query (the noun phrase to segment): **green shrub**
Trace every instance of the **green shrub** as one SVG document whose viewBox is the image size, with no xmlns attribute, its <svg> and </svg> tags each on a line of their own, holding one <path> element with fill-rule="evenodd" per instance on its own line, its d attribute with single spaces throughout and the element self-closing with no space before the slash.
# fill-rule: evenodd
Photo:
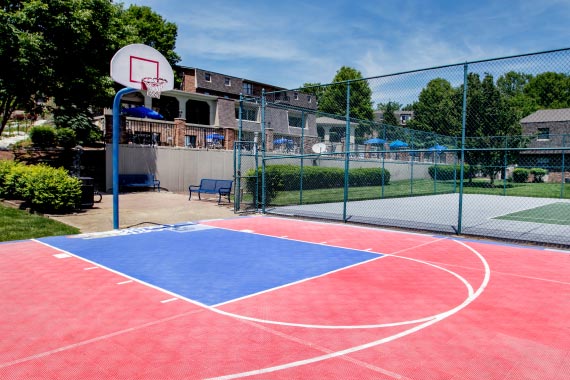
<svg viewBox="0 0 570 380">
<path fill-rule="evenodd" d="M 275 199 L 278 191 L 299 191 L 301 183 L 301 175 L 300 166 L 292 165 L 271 165 L 266 167 L 266 204 L 269 204 L 271 200 Z M 332 168 L 308 166 L 303 168 L 303 190 L 342 188 L 344 185 L 344 169 L 340 168 Z M 388 185 L 390 181 L 390 171 L 380 168 L 356 168 L 349 170 L 349 186 L 355 187 Z M 255 193 L 255 183 L 256 177 L 255 170 L 251 169 L 247 174 L 247 188 L 249 192 Z M 261 194 L 261 169 L 259 169 L 257 174 L 259 190 Z M 261 195 L 259 195 L 259 201 L 261 204 Z"/>
<path fill-rule="evenodd" d="M 437 180 L 459 180 L 461 176 L 461 165 L 433 165 L 428 168 L 428 172 L 433 181 L 437 175 Z M 470 170 L 470 165 L 465 163 L 464 168 L 464 174 L 463 178 L 465 179 L 469 178 Z"/>
<path fill-rule="evenodd" d="M 515 168 L 513 171 L 512 179 L 513 177 L 513 182 L 518 183 L 522 183 L 527 182 L 530 172 L 530 170 L 525 168 Z"/>
<path fill-rule="evenodd" d="M 272 166 L 267 166 L 265 170 L 265 186 L 266 190 L 265 195 L 265 202 L 267 206 L 274 200 L 277 195 L 278 191 L 283 190 L 283 182 L 280 171 Z M 247 178 L 246 181 L 246 187 L 248 192 L 252 193 L 253 197 L 253 204 L 262 205 L 263 196 L 262 187 L 262 168 L 257 169 L 257 173 L 255 169 L 250 169 L 246 174 Z M 258 184 L 256 189 L 256 183 Z"/>
<path fill-rule="evenodd" d="M 47 126 L 35 126 L 30 129 L 29 135 L 33 145 L 40 148 L 53 147 L 56 145 L 56 132 L 54 128 Z"/>
<path fill-rule="evenodd" d="M 70 128 L 61 128 L 56 130 L 56 137 L 58 145 L 69 150 L 77 145 L 76 132 Z"/>
<path fill-rule="evenodd" d="M 530 174 L 532 174 L 534 178 L 533 177 L 533 182 L 538 183 L 543 183 L 544 181 L 544 176 L 547 175 L 548 171 L 544 169 L 540 168 L 533 168 L 531 169 L 530 170 Z"/>
<path fill-rule="evenodd" d="M 30 204 L 34 210 L 45 212 L 62 212 L 74 209 L 79 202 L 81 194 L 81 180 L 72 177 L 62 168 L 58 169 L 43 165 L 31 165 L 27 166 L 19 163 L 13 163 L 9 164 L 2 162 L 0 165 L 0 193 L 7 198 L 24 200 Z"/>
</svg>

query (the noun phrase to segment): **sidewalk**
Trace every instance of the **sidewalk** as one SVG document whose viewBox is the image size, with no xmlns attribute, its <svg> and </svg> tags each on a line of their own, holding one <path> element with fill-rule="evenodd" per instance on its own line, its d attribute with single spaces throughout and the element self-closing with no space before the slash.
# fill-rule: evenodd
<svg viewBox="0 0 570 380">
<path fill-rule="evenodd" d="M 158 192 L 140 192 L 120 194 L 119 199 L 119 229 L 137 226 L 147 226 L 155 224 L 172 224 L 200 220 L 238 217 L 233 211 L 233 204 L 225 203 L 221 205 L 217 205 L 217 197 L 213 199 L 200 201 L 196 198 L 188 201 L 188 195 L 162 191 Z M 78 228 L 83 233 L 108 231 L 113 229 L 113 194 L 104 194 L 101 203 L 95 203 L 93 207 L 82 210 L 76 213 L 64 215 L 46 215 L 47 217 Z"/>
</svg>

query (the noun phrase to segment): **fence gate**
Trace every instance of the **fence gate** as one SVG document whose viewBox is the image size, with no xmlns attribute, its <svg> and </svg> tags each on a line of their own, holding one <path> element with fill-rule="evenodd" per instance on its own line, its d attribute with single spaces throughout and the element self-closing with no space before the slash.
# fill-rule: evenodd
<svg viewBox="0 0 570 380">
<path fill-rule="evenodd" d="M 259 205 L 255 200 L 261 198 L 256 195 L 261 193 L 261 186 L 258 156 L 258 146 L 256 142 L 250 141 L 236 141 L 234 144 L 234 172 L 235 186 L 234 213 L 251 212 L 257 212 Z"/>
</svg>

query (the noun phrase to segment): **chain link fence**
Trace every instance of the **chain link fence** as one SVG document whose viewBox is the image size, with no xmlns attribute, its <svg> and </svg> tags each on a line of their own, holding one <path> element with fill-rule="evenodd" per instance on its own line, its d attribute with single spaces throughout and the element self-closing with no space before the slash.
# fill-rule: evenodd
<svg viewBox="0 0 570 380">
<path fill-rule="evenodd" d="M 464 63 L 362 79 L 356 79 L 286 91 L 265 93 L 259 98 L 242 98 L 240 109 L 240 141 L 259 144 L 254 154 L 244 150 L 245 142 L 236 151 L 236 165 L 240 165 L 239 173 L 258 180 L 256 188 L 241 185 L 243 194 L 239 202 L 251 202 L 263 212 L 485 237 L 570 246 L 570 164 L 566 158 L 570 144 L 570 48 L 553 51 Z M 336 77 L 355 75 L 355 69 L 341 68 Z"/>
</svg>

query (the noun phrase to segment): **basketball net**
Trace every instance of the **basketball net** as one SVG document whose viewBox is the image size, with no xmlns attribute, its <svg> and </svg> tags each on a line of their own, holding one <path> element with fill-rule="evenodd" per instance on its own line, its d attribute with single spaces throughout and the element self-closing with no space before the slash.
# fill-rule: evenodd
<svg viewBox="0 0 570 380">
<path fill-rule="evenodd" d="M 141 89 L 147 91 L 147 95 L 153 98 L 160 98 L 163 87 L 167 82 L 167 80 L 162 78 L 156 77 L 157 78 L 150 77 L 146 77 L 141 80 L 142 84 Z"/>
</svg>

